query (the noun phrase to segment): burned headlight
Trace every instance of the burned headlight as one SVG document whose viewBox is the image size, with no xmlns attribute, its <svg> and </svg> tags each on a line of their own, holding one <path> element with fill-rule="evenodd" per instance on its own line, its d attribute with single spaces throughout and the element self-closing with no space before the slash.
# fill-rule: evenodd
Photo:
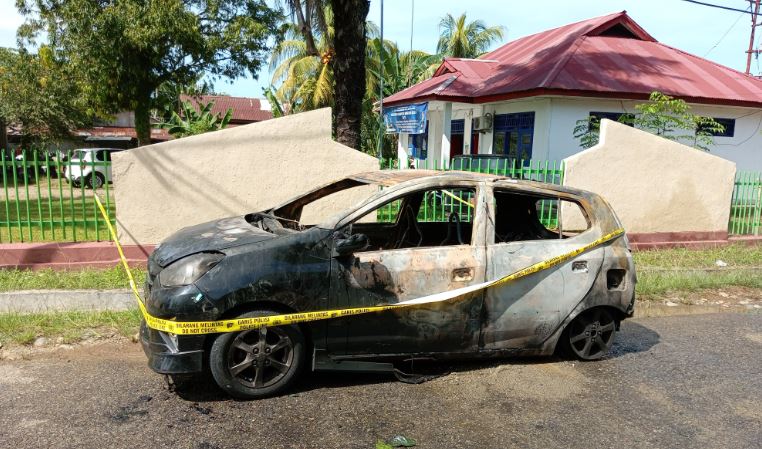
<svg viewBox="0 0 762 449">
<path fill-rule="evenodd" d="M 199 253 L 181 259 L 171 264 L 159 273 L 159 282 L 164 287 L 172 287 L 183 286 L 191 284 L 197 280 L 223 259 L 224 255 L 220 253 Z"/>
</svg>

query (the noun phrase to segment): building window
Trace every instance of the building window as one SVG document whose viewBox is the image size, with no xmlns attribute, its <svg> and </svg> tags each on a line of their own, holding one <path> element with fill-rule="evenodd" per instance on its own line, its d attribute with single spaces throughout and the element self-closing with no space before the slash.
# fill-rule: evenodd
<svg viewBox="0 0 762 449">
<path fill-rule="evenodd" d="M 494 122 L 493 153 L 506 155 L 512 158 L 528 161 L 532 156 L 532 148 L 535 116 L 535 112 L 523 112 L 525 113 L 505 114 L 495 114 Z"/>
<path fill-rule="evenodd" d="M 596 118 L 599 123 L 603 119 L 608 119 L 617 122 L 619 122 L 622 117 L 626 115 L 625 113 L 613 112 L 596 112 L 594 111 L 589 113 L 589 116 Z"/>
<path fill-rule="evenodd" d="M 713 118 L 715 121 L 724 127 L 724 131 L 720 132 L 713 132 L 710 130 L 705 130 L 715 137 L 734 137 L 735 123 L 735 119 L 723 118 Z"/>
</svg>

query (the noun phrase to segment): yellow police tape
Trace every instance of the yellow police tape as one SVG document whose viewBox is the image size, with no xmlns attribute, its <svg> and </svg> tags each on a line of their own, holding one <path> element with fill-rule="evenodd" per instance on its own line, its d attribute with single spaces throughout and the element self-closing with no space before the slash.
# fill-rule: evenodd
<svg viewBox="0 0 762 449">
<path fill-rule="evenodd" d="M 470 293 L 504 284 L 558 265 L 587 251 L 619 237 L 624 233 L 624 229 L 618 229 L 588 244 L 569 252 L 535 264 L 495 280 L 394 304 L 365 307 L 319 311 L 213 321 L 192 322 L 176 321 L 154 317 L 147 311 L 136 285 L 122 248 L 100 199 L 95 195 L 96 202 L 107 224 L 110 233 L 116 245 L 123 266 L 127 274 L 131 288 L 136 298 L 141 312 L 148 326 L 153 329 L 177 335 L 194 335 L 233 332 L 255 329 L 266 326 L 276 326 L 358 315 L 444 301 L 464 296 Z"/>
</svg>

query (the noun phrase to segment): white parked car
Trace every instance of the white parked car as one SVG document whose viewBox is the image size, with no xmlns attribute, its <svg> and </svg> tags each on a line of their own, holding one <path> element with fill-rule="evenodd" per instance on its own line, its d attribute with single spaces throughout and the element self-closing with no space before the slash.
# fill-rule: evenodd
<svg viewBox="0 0 762 449">
<path fill-rule="evenodd" d="M 123 149 L 105 148 L 88 148 L 74 150 L 71 154 L 71 158 L 66 164 L 64 171 L 64 177 L 70 182 L 78 187 L 84 184 L 85 186 L 96 189 L 101 187 L 106 182 L 112 182 L 111 155 L 116 152 L 123 151 Z"/>
</svg>

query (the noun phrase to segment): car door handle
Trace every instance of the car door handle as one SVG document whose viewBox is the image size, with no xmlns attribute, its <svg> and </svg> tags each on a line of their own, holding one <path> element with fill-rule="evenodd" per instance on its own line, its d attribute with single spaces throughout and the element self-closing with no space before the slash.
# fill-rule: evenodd
<svg viewBox="0 0 762 449">
<path fill-rule="evenodd" d="M 472 280 L 474 276 L 474 269 L 471 267 L 467 267 L 463 268 L 457 268 L 452 271 L 452 282 L 464 282 Z"/>
<path fill-rule="evenodd" d="M 588 266 L 587 261 L 582 260 L 584 261 L 576 261 L 572 262 L 572 272 L 581 273 L 587 273 L 588 271 Z"/>
</svg>

